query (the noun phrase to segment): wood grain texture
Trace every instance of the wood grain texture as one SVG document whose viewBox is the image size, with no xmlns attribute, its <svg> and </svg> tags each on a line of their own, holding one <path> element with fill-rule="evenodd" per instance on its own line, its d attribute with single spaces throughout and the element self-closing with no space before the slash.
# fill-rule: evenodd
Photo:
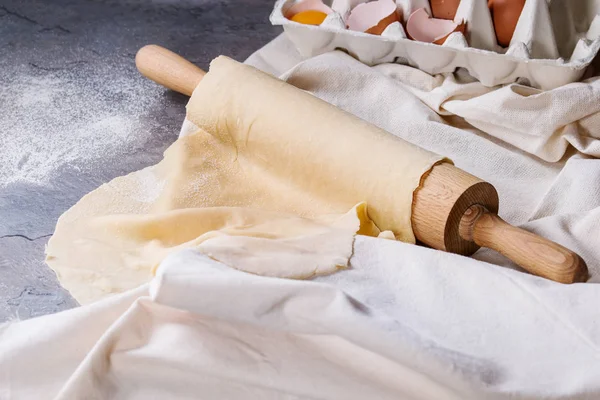
<svg viewBox="0 0 600 400">
<path fill-rule="evenodd" d="M 587 265 L 577 254 L 556 243 L 535 234 L 510 225 L 498 217 L 498 194 L 492 185 L 448 163 L 442 163 L 433 167 L 429 173 L 423 176 L 420 187 L 414 192 L 412 222 L 414 234 L 419 241 L 434 248 L 464 255 L 471 255 L 481 247 L 488 247 L 504 255 L 530 273 L 562 283 L 584 282 L 588 276 Z"/>
<path fill-rule="evenodd" d="M 466 211 L 461 221 L 460 233 L 463 238 L 474 241 L 477 245 L 495 250 L 512 260 L 530 273 L 558 282 L 564 283 L 583 282 L 589 277 L 586 264 L 577 254 L 558 244 L 535 234 L 508 224 L 498 216 L 487 211 L 483 206 L 475 205 Z"/>
<path fill-rule="evenodd" d="M 413 230 L 418 240 L 434 248 L 463 255 L 471 255 L 481 247 L 472 241 L 463 239 L 458 232 L 460 221 L 465 211 L 474 204 L 481 204 L 494 213 L 498 211 L 498 194 L 492 185 L 456 167 L 449 163 L 445 162 L 434 166 L 430 172 L 423 176 L 420 187 L 416 190 L 413 198 L 412 221 Z"/>
<path fill-rule="evenodd" d="M 195 88 L 206 73 L 202 70 L 187 60 L 165 48 L 155 45 L 146 45 L 137 52 L 135 59 L 136 65 L 141 74 L 161 85 L 177 92 L 190 96 Z"/>
</svg>

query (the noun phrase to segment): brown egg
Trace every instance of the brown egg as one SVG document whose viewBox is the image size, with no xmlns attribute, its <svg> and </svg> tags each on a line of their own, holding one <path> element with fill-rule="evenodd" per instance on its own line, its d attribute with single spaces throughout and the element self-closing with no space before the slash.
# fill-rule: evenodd
<svg viewBox="0 0 600 400">
<path fill-rule="evenodd" d="M 491 12 L 498 44 L 504 47 L 509 46 L 511 40 L 526 0 L 488 0 L 488 6 Z"/>
<path fill-rule="evenodd" d="M 455 18 L 456 12 L 460 3 L 460 0 L 430 0 L 431 9 L 434 18 L 439 19 L 443 19 L 452 20 Z"/>
</svg>

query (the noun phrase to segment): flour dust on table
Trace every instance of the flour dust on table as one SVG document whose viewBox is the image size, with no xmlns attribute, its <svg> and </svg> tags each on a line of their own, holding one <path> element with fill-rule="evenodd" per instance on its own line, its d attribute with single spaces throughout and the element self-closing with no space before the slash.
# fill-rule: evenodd
<svg viewBox="0 0 600 400">
<path fill-rule="evenodd" d="M 107 157 L 122 157 L 142 149 L 144 143 L 152 134 L 151 129 L 143 129 L 139 118 L 131 118 L 132 115 L 144 115 L 160 101 L 159 89 L 141 80 L 133 80 L 123 68 L 118 73 L 114 72 L 115 66 L 96 66 L 92 72 L 87 67 L 70 70 L 49 70 L 42 74 L 26 71 L 14 78 L 14 83 L 8 87 L 0 88 L 0 96 L 3 100 L 3 111 L 4 125 L 10 128 L 10 134 L 0 135 L 0 146 L 3 150 L 0 156 L 0 186 L 14 182 L 47 183 L 60 167 L 68 166 L 78 169 L 102 168 Z M 108 71 L 99 71 L 99 69 L 113 69 L 113 79 L 107 80 Z M 89 79 L 80 79 L 81 74 L 87 74 Z M 156 91 L 155 97 L 148 94 Z"/>
</svg>

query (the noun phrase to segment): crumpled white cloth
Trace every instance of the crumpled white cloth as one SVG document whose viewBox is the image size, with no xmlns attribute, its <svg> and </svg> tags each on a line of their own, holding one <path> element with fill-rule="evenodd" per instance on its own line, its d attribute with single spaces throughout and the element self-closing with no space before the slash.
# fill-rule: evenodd
<svg viewBox="0 0 600 400">
<path fill-rule="evenodd" d="M 252 399 L 600 399 L 600 286 L 593 283 L 562 285 L 522 273 L 501 256 L 483 249 L 473 259 L 388 240 L 357 237 L 350 269 L 309 281 L 294 281 L 250 275 L 221 265 L 189 250 L 167 257 L 150 285 L 82 308 L 0 327 L 0 399 L 58 398 L 138 399 L 191 398 Z M 458 74 L 433 77 L 403 65 L 385 65 L 370 69 L 339 51 L 302 61 L 282 36 L 251 57 L 248 62 L 272 73 L 281 74 L 290 82 L 409 141 L 452 158 L 458 166 L 496 185 L 501 197 L 501 217 L 541 234 L 577 251 L 586 260 L 595 282 L 600 274 L 600 166 L 598 142 L 600 101 L 596 93 L 600 80 L 592 80 L 542 93 L 516 85 L 490 90 Z"/>
<path fill-rule="evenodd" d="M 600 393 L 599 325 L 596 306 L 600 301 L 600 292 L 596 285 L 560 285 L 509 270 L 483 265 L 478 261 L 397 242 L 359 236 L 351 269 L 312 281 L 299 281 L 255 276 L 225 266 L 189 249 L 166 258 L 151 284 L 92 305 L 0 328 L 0 398 L 5 399 L 245 399 L 450 399 L 455 400 L 560 398 L 597 399 Z"/>
</svg>

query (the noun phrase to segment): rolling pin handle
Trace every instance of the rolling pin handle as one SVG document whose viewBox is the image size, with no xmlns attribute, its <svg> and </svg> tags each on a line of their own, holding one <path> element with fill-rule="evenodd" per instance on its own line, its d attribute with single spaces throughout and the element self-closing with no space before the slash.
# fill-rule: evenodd
<svg viewBox="0 0 600 400">
<path fill-rule="evenodd" d="M 201 69 L 182 57 L 162 47 L 155 45 L 148 45 L 143 47 L 137 52 L 135 60 L 136 66 L 140 73 L 153 81 L 170 89 L 188 96 L 191 96 L 195 88 L 206 73 Z"/>
<path fill-rule="evenodd" d="M 463 239 L 475 242 L 478 246 L 492 248 L 510 259 L 529 272 L 562 283 L 584 282 L 588 277 L 588 272 L 586 264 L 577 254 L 558 244 L 535 234 L 508 224 L 497 215 L 489 212 L 486 208 L 480 205 L 473 205 L 464 213 L 459 226 L 459 234 Z"/>
</svg>

